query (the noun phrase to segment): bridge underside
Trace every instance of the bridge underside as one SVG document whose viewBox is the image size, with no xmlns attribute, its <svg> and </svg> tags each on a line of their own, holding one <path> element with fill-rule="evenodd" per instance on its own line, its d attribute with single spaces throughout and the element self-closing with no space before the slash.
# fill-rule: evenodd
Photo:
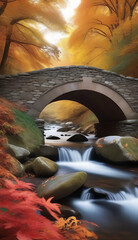
<svg viewBox="0 0 138 240">
<path fill-rule="evenodd" d="M 85 106 L 89 109 L 96 115 L 100 122 L 122 121 L 128 119 L 133 119 L 135 118 L 135 114 L 125 99 L 119 94 L 115 91 L 101 84 L 92 82 L 91 79 L 83 79 L 83 81 L 71 82 L 60 85 L 46 92 L 33 104 L 31 109 L 27 112 L 32 116 L 35 117 L 39 117 L 40 114 L 43 109 L 50 103 L 55 101 L 64 100 L 70 100 L 75 101 Z"/>
<path fill-rule="evenodd" d="M 100 122 L 115 121 L 127 120 L 123 112 L 122 111 L 111 99 L 104 95 L 100 93 L 95 92 L 95 91 L 84 90 L 80 90 L 78 91 L 72 91 L 59 96 L 60 97 L 55 98 L 52 102 L 62 100 L 70 100 L 78 102 L 81 104 L 82 104 L 88 108 L 93 112 L 95 113 Z"/>
</svg>

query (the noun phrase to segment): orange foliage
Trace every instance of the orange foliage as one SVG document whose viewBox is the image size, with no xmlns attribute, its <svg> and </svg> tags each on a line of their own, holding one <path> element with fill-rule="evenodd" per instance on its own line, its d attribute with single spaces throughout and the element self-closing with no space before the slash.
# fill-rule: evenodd
<svg viewBox="0 0 138 240">
<path fill-rule="evenodd" d="M 3 183 L 4 179 L 14 179 L 15 181 L 16 177 L 10 172 L 10 168 L 11 169 L 17 170 L 15 168 L 15 165 L 13 163 L 13 157 L 9 154 L 6 153 L 4 147 L 5 149 L 6 143 L 6 139 L 1 137 L 0 138 L 0 186 L 4 184 Z"/>
<path fill-rule="evenodd" d="M 57 0 L 46 1 L 40 0 L 36 1 L 32 0 L 3 0 L 1 4 L 0 0 L 0 29 L 1 33 L 0 44 L 0 68 L 1 74 L 10 73 L 22 72 L 34 70 L 43 68 L 50 65 L 53 58 L 58 58 L 59 54 L 59 50 L 56 46 L 51 44 L 45 39 L 45 35 L 49 30 L 54 31 L 65 31 L 65 22 L 61 13 L 59 9 L 59 5 L 63 5 L 67 2 L 64 0 Z"/>
<path fill-rule="evenodd" d="M 22 131 L 22 128 L 16 125 L 12 109 L 13 108 L 19 109 L 19 106 L 4 99 L 0 98 L 0 186 L 3 182 L 3 178 L 13 179 L 17 179 L 16 178 L 10 171 L 10 169 L 12 169 L 16 171 L 18 169 L 15 169 L 14 158 L 9 154 L 5 151 L 7 144 L 7 140 L 5 136 L 6 134 L 10 134 L 15 135 Z"/>
<path fill-rule="evenodd" d="M 99 227 L 96 224 L 87 222 L 88 221 L 81 221 L 76 219 L 76 217 L 72 217 L 74 216 L 70 217 L 67 220 L 62 218 L 58 219 L 57 223 L 56 221 L 56 226 L 60 229 L 63 235 L 66 236 L 67 239 L 72 240 L 79 240 L 94 239 L 98 239 L 97 235 L 94 232 L 87 229 L 88 224 L 90 229 L 90 225 L 92 229 L 94 226 Z"/>
<path fill-rule="evenodd" d="M 2 99 L 0 97 L 0 134 L 2 135 L 9 134 L 13 134 L 15 135 L 22 131 L 22 128 L 16 125 L 15 122 L 14 116 L 12 110 L 13 107 L 17 109 L 19 109 L 19 108 L 16 104 L 6 101 L 8 100 Z"/>
<path fill-rule="evenodd" d="M 137 28 L 137 0 L 86 0 L 82 0 L 80 5 L 77 10 L 74 20 L 76 27 L 70 37 L 69 41 L 69 45 L 70 51 L 72 58 L 72 64 L 93 66 L 114 71 L 122 74 L 129 75 L 136 77 L 137 73 L 136 60 L 137 41 L 136 36 Z"/>
</svg>

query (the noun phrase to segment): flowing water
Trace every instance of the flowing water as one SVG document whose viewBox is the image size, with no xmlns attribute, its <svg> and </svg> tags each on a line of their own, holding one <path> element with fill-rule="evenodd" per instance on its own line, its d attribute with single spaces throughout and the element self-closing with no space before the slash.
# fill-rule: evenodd
<svg viewBox="0 0 138 240">
<path fill-rule="evenodd" d="M 100 227 L 95 230 L 100 240 L 138 240 L 138 187 L 134 185 L 138 177 L 137 174 L 127 170 L 123 170 L 112 165 L 103 162 L 97 161 L 93 159 L 93 147 L 89 147 L 81 148 L 74 149 L 66 147 L 60 147 L 59 150 L 59 162 L 57 162 L 59 166 L 59 170 L 58 174 L 65 174 L 70 172 L 79 171 L 83 171 L 87 172 L 88 176 L 87 180 L 84 187 L 82 187 L 79 191 L 68 198 L 66 198 L 63 202 L 73 207 L 80 212 L 83 219 L 96 223 Z"/>
<path fill-rule="evenodd" d="M 117 166 L 112 164 L 108 164 L 94 158 L 94 150 L 92 146 L 93 138 L 95 136 L 88 136 L 88 142 L 80 144 L 67 142 L 68 138 L 76 133 L 75 131 L 61 132 L 58 129 L 62 126 L 54 125 L 45 130 L 45 140 L 46 144 L 51 144 L 58 147 L 59 155 L 59 162 L 58 160 L 59 169 L 56 175 L 60 175 L 72 172 L 80 171 L 84 171 L 88 174 L 86 182 L 84 186 L 70 196 L 60 201 L 61 204 L 65 204 L 70 206 L 77 210 L 81 213 L 81 218 L 96 223 L 99 227 L 94 230 L 100 240 L 138 240 L 138 176 L 136 173 L 137 167 L 131 167 L 130 169 L 124 166 Z M 60 138 L 59 140 L 50 140 L 46 139 L 49 135 L 54 135 Z"/>
</svg>

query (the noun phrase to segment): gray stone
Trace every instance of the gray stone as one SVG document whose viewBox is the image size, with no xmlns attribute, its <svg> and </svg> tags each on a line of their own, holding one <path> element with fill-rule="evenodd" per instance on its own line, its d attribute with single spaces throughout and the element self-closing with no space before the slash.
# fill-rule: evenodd
<svg viewBox="0 0 138 240">
<path fill-rule="evenodd" d="M 50 197 L 54 196 L 54 199 L 57 200 L 61 199 L 69 195 L 78 189 L 85 183 L 87 176 L 88 175 L 84 172 L 77 172 L 73 173 L 70 173 L 65 175 L 57 176 L 54 178 L 49 179 L 48 181 L 44 181 L 37 189 L 37 193 L 39 197 L 43 197 L 47 199 Z"/>
<path fill-rule="evenodd" d="M 35 102 L 39 99 L 43 98 L 40 104 L 40 106 L 44 103 L 48 104 L 53 101 L 55 97 L 65 93 L 60 91 L 60 86 L 65 88 L 71 86 L 72 91 L 76 90 L 76 84 L 83 86 L 83 77 L 91 78 L 90 84 L 97 84 L 102 87 L 106 87 L 107 90 L 112 90 L 113 95 L 117 93 L 122 97 L 121 104 L 121 108 L 119 108 L 123 113 L 123 117 L 116 118 L 116 114 L 113 110 L 111 114 L 114 118 L 109 120 L 110 110 L 105 114 L 102 115 L 107 115 L 107 119 L 98 119 L 102 122 L 123 120 L 126 118 L 129 119 L 133 118 L 137 118 L 136 114 L 138 111 L 138 93 L 137 95 L 138 87 L 138 82 L 136 78 L 122 76 L 114 73 L 93 67 L 81 66 L 69 66 L 67 67 L 61 67 L 49 68 L 43 69 L 39 71 L 35 71 L 27 73 L 23 73 L 9 76 L 7 75 L 0 76 L 1 79 L 0 84 L 0 96 L 4 97 L 8 100 L 20 103 L 24 105 L 28 111 L 29 114 L 34 117 L 38 117 L 40 113 L 40 107 Z M 52 99 L 47 95 L 51 89 L 52 90 L 55 85 L 59 88 L 56 96 L 54 94 Z M 86 106 L 88 101 L 89 104 L 92 99 L 85 100 L 87 97 L 87 93 L 85 93 L 83 98 L 79 99 L 80 102 Z M 99 109 L 98 115 L 97 116 L 101 114 L 102 110 L 105 110 L 103 105 L 100 110 L 101 103 L 94 108 Z M 124 112 L 123 103 L 124 98 L 126 105 Z M 81 90 L 86 90 L 84 85 L 84 88 Z M 94 88 L 96 92 L 98 88 Z M 95 103 L 99 100 L 95 99 Z M 85 81 L 86 85 L 89 82 Z M 93 87 L 90 86 L 90 91 Z M 105 102 L 104 104 L 109 109 Z M 89 85 L 87 89 L 89 91 Z M 112 102 L 112 96 L 110 100 Z M 130 113 L 130 109 L 133 111 Z M 84 100 L 87 102 L 82 102 Z M 110 109 L 114 109 L 114 107 Z M 101 96 L 102 94 L 98 95 Z"/>
<path fill-rule="evenodd" d="M 8 144 L 7 152 L 9 153 L 14 157 L 20 160 L 24 159 L 30 155 L 30 152 L 26 149 L 22 147 L 16 146 L 12 144 Z"/>
<path fill-rule="evenodd" d="M 58 161 L 57 160 L 59 159 L 58 148 L 54 146 L 45 145 L 41 145 L 40 148 L 40 153 L 41 155 L 51 159 L 54 160 Z"/>
</svg>

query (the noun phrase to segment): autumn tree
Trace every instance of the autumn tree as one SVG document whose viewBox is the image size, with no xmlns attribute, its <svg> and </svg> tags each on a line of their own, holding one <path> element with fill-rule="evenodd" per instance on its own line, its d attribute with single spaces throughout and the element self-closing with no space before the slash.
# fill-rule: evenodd
<svg viewBox="0 0 138 240">
<path fill-rule="evenodd" d="M 58 58 L 59 54 L 59 49 L 55 46 L 51 44 L 45 39 L 44 34 L 45 33 L 50 30 L 53 31 L 65 31 L 65 22 L 61 14 L 59 9 L 59 5 L 65 4 L 66 0 L 53 0 L 49 1 L 43 0 L 0 0 L 0 29 L 1 33 L 0 44 L 0 74 L 9 73 L 13 73 L 22 71 L 26 71 L 43 68 L 51 64 L 51 58 Z"/>
<path fill-rule="evenodd" d="M 137 27 L 136 23 L 137 17 L 137 0 L 83 0 L 78 8 L 76 15 L 74 19 L 74 23 L 76 24 L 76 28 L 71 35 L 69 41 L 69 45 L 72 56 L 73 63 L 86 65 L 93 66 L 118 72 L 123 74 L 135 76 L 136 74 L 136 58 L 135 54 L 136 50 L 136 35 Z"/>
</svg>

